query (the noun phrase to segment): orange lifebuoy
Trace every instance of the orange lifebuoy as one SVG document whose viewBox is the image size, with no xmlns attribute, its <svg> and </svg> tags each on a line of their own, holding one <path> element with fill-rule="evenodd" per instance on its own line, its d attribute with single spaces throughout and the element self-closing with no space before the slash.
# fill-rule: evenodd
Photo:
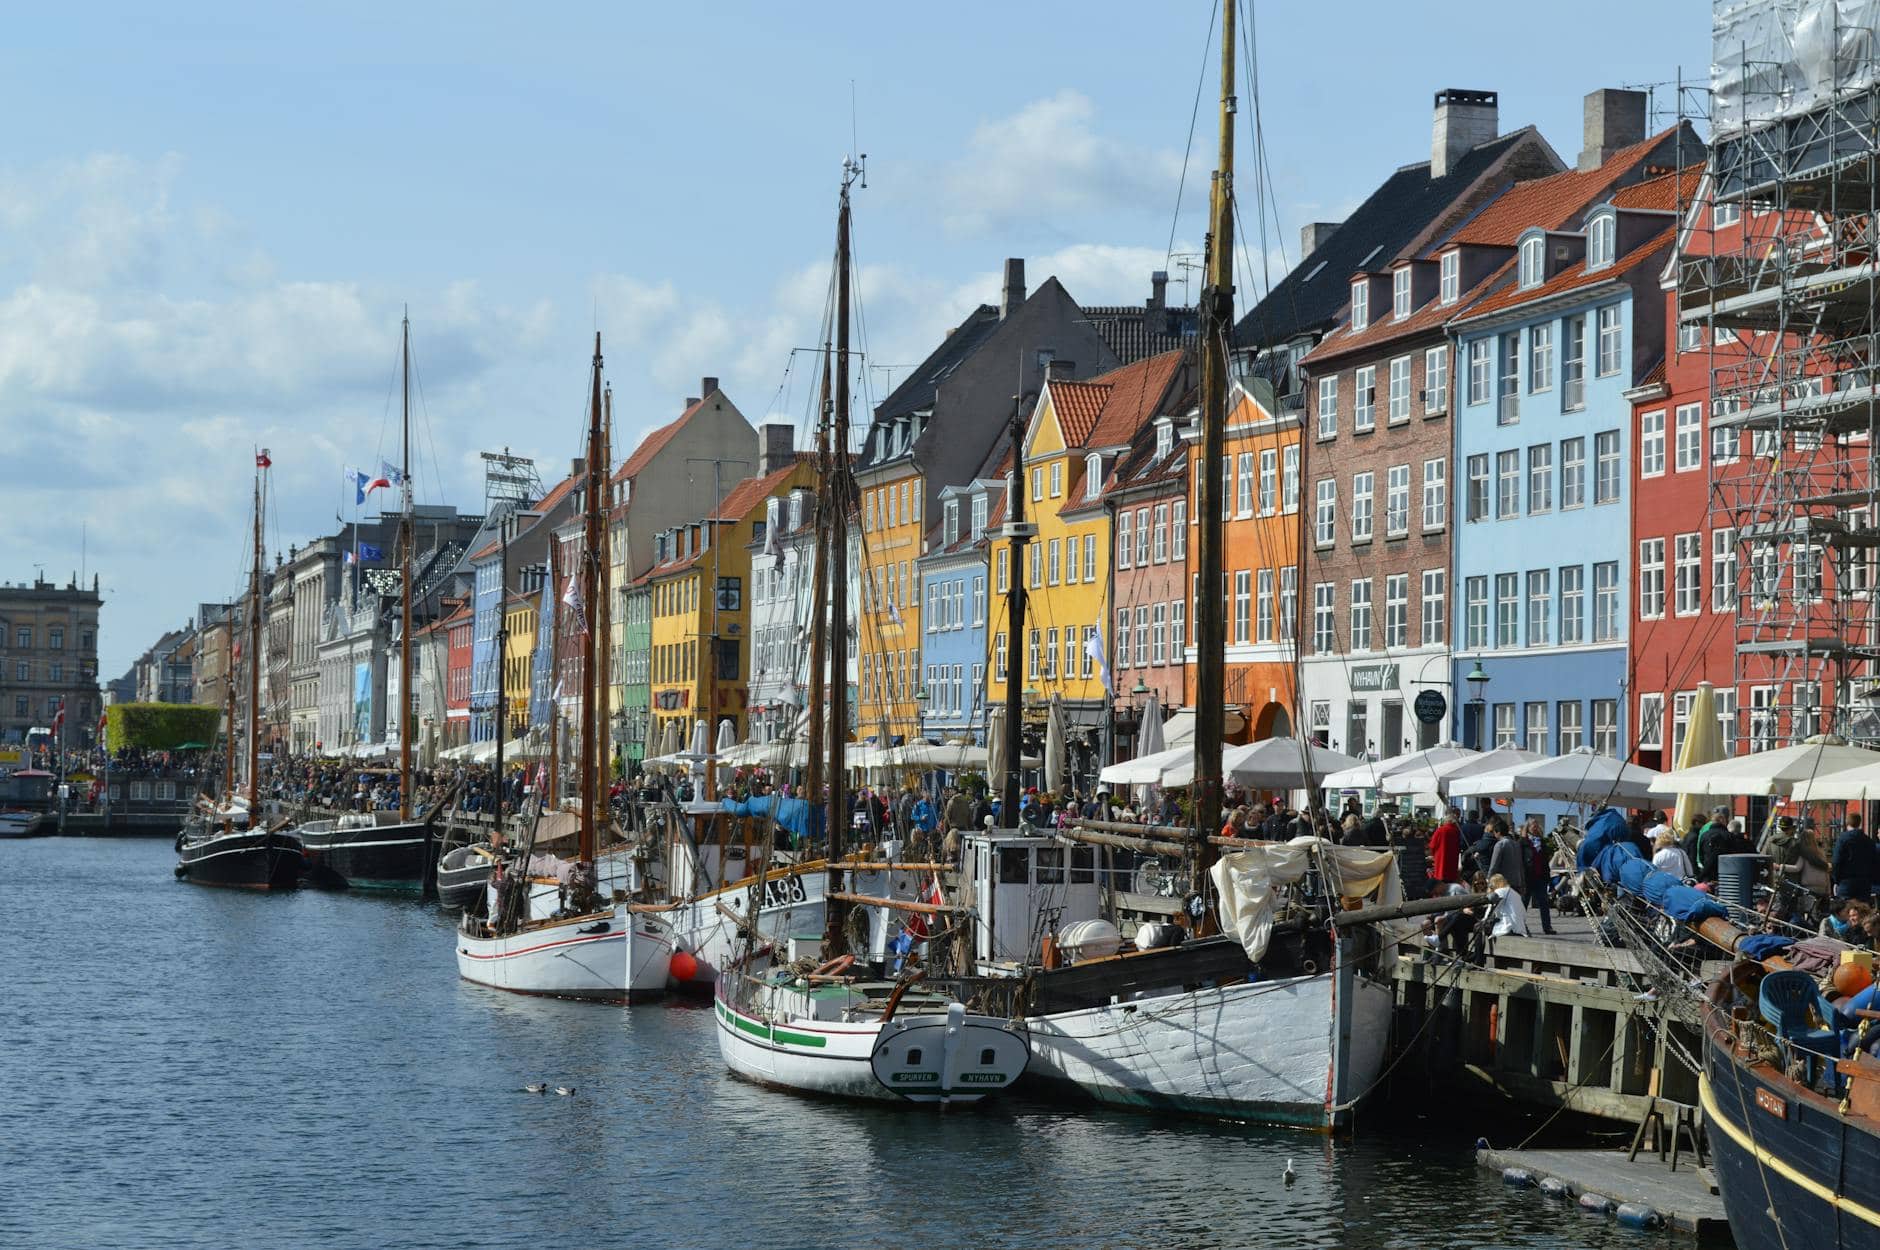
<svg viewBox="0 0 1880 1250">
<path fill-rule="evenodd" d="M 813 971 L 812 976 L 828 976 L 839 975 L 849 969 L 856 961 L 853 955 L 842 955 L 826 962 L 819 966 Z"/>
</svg>

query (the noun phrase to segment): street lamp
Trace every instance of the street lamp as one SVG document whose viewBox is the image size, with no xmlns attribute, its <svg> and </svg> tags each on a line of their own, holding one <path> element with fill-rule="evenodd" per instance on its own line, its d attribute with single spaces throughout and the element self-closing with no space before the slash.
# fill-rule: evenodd
<svg viewBox="0 0 1880 1250">
<path fill-rule="evenodd" d="M 1482 666 L 1479 655 L 1475 660 L 1473 669 L 1465 677 L 1470 689 L 1470 702 L 1475 711 L 1475 724 L 1476 728 L 1474 746 L 1478 750 L 1483 749 L 1486 738 L 1485 721 L 1486 705 L 1485 694 L 1490 678 Z"/>
<path fill-rule="evenodd" d="M 914 699 L 917 705 L 917 736 L 923 740 L 925 736 L 924 723 L 929 694 L 927 689 L 923 683 L 915 690 Z"/>
</svg>

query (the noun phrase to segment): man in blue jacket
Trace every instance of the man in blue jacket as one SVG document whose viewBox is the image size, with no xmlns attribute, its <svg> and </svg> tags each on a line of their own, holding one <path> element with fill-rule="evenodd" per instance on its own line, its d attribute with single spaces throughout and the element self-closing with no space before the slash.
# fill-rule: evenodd
<svg viewBox="0 0 1880 1250">
<path fill-rule="evenodd" d="M 1831 864 L 1835 897 L 1867 901 L 1871 897 L 1876 860 L 1874 844 L 1864 829 L 1860 815 L 1849 816 L 1845 827 L 1834 844 Z"/>
</svg>

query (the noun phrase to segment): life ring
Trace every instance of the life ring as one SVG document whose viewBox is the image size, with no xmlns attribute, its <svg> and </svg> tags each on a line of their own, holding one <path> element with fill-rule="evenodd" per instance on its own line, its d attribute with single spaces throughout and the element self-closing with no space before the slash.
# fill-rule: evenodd
<svg viewBox="0 0 1880 1250">
<path fill-rule="evenodd" d="M 812 976 L 830 976 L 839 975 L 847 971 L 856 961 L 854 955 L 842 955 L 826 962 L 814 969 Z"/>
</svg>

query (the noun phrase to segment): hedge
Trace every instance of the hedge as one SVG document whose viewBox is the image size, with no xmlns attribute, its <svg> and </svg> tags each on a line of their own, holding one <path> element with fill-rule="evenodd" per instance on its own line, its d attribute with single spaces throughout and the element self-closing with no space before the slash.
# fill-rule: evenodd
<svg viewBox="0 0 1880 1250">
<path fill-rule="evenodd" d="M 111 751 L 129 747 L 151 750 L 173 749 L 184 743 L 194 742 L 212 746 L 216 743 L 222 712 L 219 707 L 198 705 L 155 703 L 111 704 L 106 710 L 107 725 L 106 744 Z"/>
</svg>

